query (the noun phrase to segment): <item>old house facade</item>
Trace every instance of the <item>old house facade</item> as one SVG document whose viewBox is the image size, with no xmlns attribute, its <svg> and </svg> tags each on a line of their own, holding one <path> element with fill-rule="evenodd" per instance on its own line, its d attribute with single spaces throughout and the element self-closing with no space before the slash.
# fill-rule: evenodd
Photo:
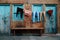
<svg viewBox="0 0 60 40">
<path fill-rule="evenodd" d="M 0 10 L 0 15 L 3 15 L 1 16 L 1 21 L 2 23 L 1 23 L 1 27 L 0 28 L 3 28 L 1 30 L 3 30 L 3 31 L 7 29 L 7 30 L 9 30 L 9 31 L 5 31 L 8 32 L 10 34 L 10 32 L 11 30 L 14 30 L 13 32 L 15 36 L 15 29 L 21 29 L 22 31 L 23 29 L 25 30 L 28 29 L 30 31 L 30 29 L 32 30 L 32 29 L 42 29 L 42 31 L 44 31 L 44 33 L 50 33 L 50 32 L 53 32 L 52 30 L 53 30 L 53 29 L 49 31 L 46 31 L 49 30 L 48 26 L 51 26 L 50 28 L 52 28 L 52 26 L 51 26 L 52 24 L 49 24 L 49 20 L 47 20 L 47 17 L 44 19 L 47 20 L 47 22 L 44 21 L 43 23 L 40 18 L 40 14 L 42 11 L 45 11 L 46 14 L 46 11 L 48 11 L 48 10 L 53 10 L 54 23 L 53 24 L 55 29 L 54 29 L 55 31 L 54 32 L 56 32 L 56 33 L 60 33 L 60 0 L 11 0 L 9 1 L 9 0 L 5 0 L 3 1 L 3 0 L 0 0 L 0 8 L 1 10 Z M 21 14 L 16 17 L 17 7 L 22 8 L 24 12 L 22 17 L 22 20 L 20 16 L 21 16 Z M 4 18 L 4 17 L 8 17 L 7 20 L 8 21 L 7 24 L 6 23 L 4 24 L 4 22 L 6 22 L 6 21 L 3 22 L 2 20 L 2 18 Z M 35 20 L 35 17 L 34 16 L 35 16 L 35 13 L 38 13 L 38 14 L 36 14 L 36 15 L 39 15 L 36 17 L 37 19 Z M 20 26 L 22 26 L 22 28 L 19 28 Z M 45 25 L 48 24 L 48 26 Z M 47 27 L 47 30 L 46 30 L 46 27 Z M 4 29 L 4 27 L 6 28 Z M 40 32 L 43 33 L 43 32 Z M 34 15 L 32 16 L 32 15 Z M 16 27 L 18 27 L 16 28 Z M 1 14 L 2 13 L 2 14 Z M 44 16 L 45 17 L 45 16 Z M 41 21 L 41 22 L 40 22 Z M 4 25 L 4 26 L 3 25 Z M 2 27 L 3 26 L 3 27 Z M 35 30 L 36 31 L 36 30 Z M 28 31 L 27 31 L 28 32 Z"/>
</svg>

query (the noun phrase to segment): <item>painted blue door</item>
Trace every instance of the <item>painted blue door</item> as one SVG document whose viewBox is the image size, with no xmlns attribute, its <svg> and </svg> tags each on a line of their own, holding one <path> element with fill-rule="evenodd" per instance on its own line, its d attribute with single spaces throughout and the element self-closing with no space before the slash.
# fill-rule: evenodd
<svg viewBox="0 0 60 40">
<path fill-rule="evenodd" d="M 56 27 L 57 20 L 56 22 L 57 18 L 56 20 L 57 17 L 56 14 L 57 16 L 56 5 L 46 5 L 46 12 L 49 10 L 53 10 L 52 16 L 49 18 L 46 14 L 46 24 L 45 29 L 45 33 L 56 33 L 57 31 L 57 25 Z"/>
<path fill-rule="evenodd" d="M 42 5 L 36 4 L 37 5 L 32 5 L 32 22 L 37 22 L 35 21 L 39 22 L 40 20 L 40 13 L 42 10 Z M 35 16 L 36 16 L 36 17 L 35 18 Z"/>
<path fill-rule="evenodd" d="M 20 12 L 16 18 L 17 8 L 18 7 L 23 9 L 24 6 L 21 4 L 14 4 L 13 6 L 13 10 L 12 17 L 13 21 L 23 21 L 24 19 L 24 13 L 22 18 L 19 16 L 21 15 Z"/>
<path fill-rule="evenodd" d="M 0 4 L 0 32 L 1 34 L 0 35 L 3 35 L 6 34 L 9 35 L 10 32 L 10 5 L 7 4 Z M 7 33 L 8 33 L 8 34 Z"/>
</svg>

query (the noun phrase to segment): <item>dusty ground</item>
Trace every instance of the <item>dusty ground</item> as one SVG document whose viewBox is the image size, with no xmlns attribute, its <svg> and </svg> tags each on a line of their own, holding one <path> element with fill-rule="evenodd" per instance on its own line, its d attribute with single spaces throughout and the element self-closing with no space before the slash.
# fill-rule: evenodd
<svg viewBox="0 0 60 40">
<path fill-rule="evenodd" d="M 0 36 L 0 40 L 60 40 L 60 36 Z"/>
</svg>

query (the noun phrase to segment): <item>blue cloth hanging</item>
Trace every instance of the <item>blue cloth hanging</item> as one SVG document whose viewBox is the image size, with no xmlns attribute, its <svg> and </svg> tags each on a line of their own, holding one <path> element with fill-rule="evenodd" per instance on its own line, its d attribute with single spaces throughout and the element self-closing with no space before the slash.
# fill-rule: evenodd
<svg viewBox="0 0 60 40">
<path fill-rule="evenodd" d="M 36 11 L 35 13 L 35 22 L 39 21 L 38 20 L 38 15 Z"/>
</svg>

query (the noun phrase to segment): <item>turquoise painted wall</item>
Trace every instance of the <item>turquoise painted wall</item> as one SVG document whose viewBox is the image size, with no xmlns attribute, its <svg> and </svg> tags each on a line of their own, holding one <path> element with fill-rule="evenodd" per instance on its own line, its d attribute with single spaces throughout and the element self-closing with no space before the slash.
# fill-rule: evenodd
<svg viewBox="0 0 60 40">
<path fill-rule="evenodd" d="M 10 33 L 10 5 L 6 4 L 0 4 L 0 33 L 3 33 L 1 34 L 6 33 Z"/>
<path fill-rule="evenodd" d="M 33 11 L 32 17 L 32 21 L 35 22 L 36 22 L 35 13 L 37 12 L 38 19 L 37 20 L 39 23 L 40 19 L 39 13 L 40 14 L 39 12 L 42 12 L 42 5 L 35 4 L 37 5 L 32 5 L 32 13 Z"/>
<path fill-rule="evenodd" d="M 10 34 L 10 5 L 8 4 L 0 4 L 0 33 L 4 34 L 6 33 Z M 45 33 L 56 33 L 57 32 L 57 28 L 56 24 L 57 20 L 56 22 L 57 18 L 56 20 L 57 16 L 56 5 L 46 5 L 46 11 L 50 10 L 51 8 L 53 11 L 53 16 L 50 18 L 53 18 L 53 20 L 52 19 L 48 19 L 48 16 L 45 17 L 47 17 L 46 21 L 47 19 L 45 29 Z M 38 21 L 40 21 L 39 16 L 39 12 L 42 12 L 42 5 L 32 5 L 32 13 L 33 11 L 32 21 L 35 22 L 35 12 L 37 12 L 38 16 L 37 22 Z M 24 14 L 22 19 L 21 20 L 20 15 L 17 17 L 15 16 L 17 15 L 13 13 L 16 13 L 17 7 L 24 8 L 24 5 L 20 5 L 14 4 L 12 10 L 13 8 L 12 20 L 15 21 L 19 21 L 24 19 Z M 53 22 L 49 22 L 52 20 Z M 52 23 L 53 23 L 53 24 L 52 25 Z M 52 29 L 53 29 L 53 30 L 52 31 Z M 2 34 L 0 34 L 0 35 L 1 35 Z"/>
<path fill-rule="evenodd" d="M 46 14 L 47 19 L 46 20 L 45 32 L 46 33 L 56 33 L 57 31 L 57 18 L 56 20 L 57 16 L 56 5 L 46 5 L 46 12 L 49 10 L 53 10 L 53 13 L 51 17 L 49 18 Z"/>
<path fill-rule="evenodd" d="M 57 16 L 56 5 L 54 4 L 52 5 L 46 5 L 46 12 L 49 10 L 53 10 L 53 13 L 51 17 L 50 16 L 50 20 L 48 16 L 47 17 L 47 12 L 46 15 L 47 20 L 46 18 L 45 30 L 45 33 L 56 33 L 57 31 L 57 23 L 56 25 L 57 21 L 57 18 L 56 20 Z M 42 12 L 42 5 L 37 4 L 35 5 L 36 4 L 32 5 L 32 13 L 33 11 L 32 17 L 32 21 L 35 22 L 36 22 L 35 14 L 37 11 L 38 19 L 36 20 L 40 21 L 39 17 L 40 19 L 39 12 Z M 54 22 L 51 22 L 52 21 Z"/>
<path fill-rule="evenodd" d="M 13 12 L 12 17 L 13 21 L 20 21 L 24 20 L 24 14 L 22 20 L 20 17 L 20 13 L 16 18 L 16 14 L 13 14 L 17 12 L 17 7 L 22 8 L 24 8 L 24 5 L 20 4 L 14 4 L 12 10 L 13 8 Z"/>
</svg>

